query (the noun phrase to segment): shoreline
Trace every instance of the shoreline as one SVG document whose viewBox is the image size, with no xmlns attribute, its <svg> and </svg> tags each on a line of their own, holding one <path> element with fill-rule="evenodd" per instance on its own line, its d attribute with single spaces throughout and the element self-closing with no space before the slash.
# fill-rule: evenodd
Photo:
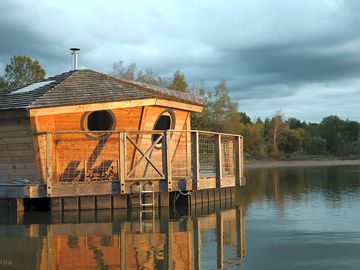
<svg viewBox="0 0 360 270">
<path fill-rule="evenodd" d="M 266 168 L 287 167 L 300 167 L 321 166 L 332 166 L 353 165 L 360 165 L 360 160 L 310 160 L 300 161 L 302 160 L 296 161 L 263 161 L 245 160 L 244 164 L 245 168 L 245 169 L 262 168 Z"/>
</svg>

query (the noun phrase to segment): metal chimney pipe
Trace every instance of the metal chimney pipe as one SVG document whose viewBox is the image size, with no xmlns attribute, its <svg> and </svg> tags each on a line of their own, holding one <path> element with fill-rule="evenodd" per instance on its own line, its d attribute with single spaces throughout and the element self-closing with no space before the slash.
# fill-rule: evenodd
<svg viewBox="0 0 360 270">
<path fill-rule="evenodd" d="M 70 48 L 72 57 L 72 70 L 77 70 L 78 68 L 78 58 L 80 49 L 78 48 Z"/>
</svg>

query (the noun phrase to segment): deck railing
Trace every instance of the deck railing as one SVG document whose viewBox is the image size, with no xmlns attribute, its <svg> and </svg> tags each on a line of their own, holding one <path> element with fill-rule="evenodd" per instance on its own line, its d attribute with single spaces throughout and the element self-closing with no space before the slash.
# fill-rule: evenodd
<svg viewBox="0 0 360 270">
<path fill-rule="evenodd" d="M 236 135 L 193 130 L 141 131 L 136 130 L 132 131 L 115 131 L 97 132 L 73 131 L 49 132 L 36 134 L 41 160 L 43 175 L 48 186 L 79 183 L 108 182 L 119 181 L 121 193 L 125 193 L 125 185 L 127 181 L 162 180 L 167 183 L 168 191 L 173 191 L 175 182 L 184 184 L 182 190 L 209 188 L 213 186 L 207 186 L 206 179 L 215 179 L 216 187 L 222 187 L 227 179 L 235 179 L 235 183 L 240 183 L 243 175 L 243 137 Z"/>
</svg>

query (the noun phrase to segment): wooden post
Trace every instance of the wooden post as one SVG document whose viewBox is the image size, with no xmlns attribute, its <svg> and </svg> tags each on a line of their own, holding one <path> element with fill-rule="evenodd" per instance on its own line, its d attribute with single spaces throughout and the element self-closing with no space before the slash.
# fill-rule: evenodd
<svg viewBox="0 0 360 270">
<path fill-rule="evenodd" d="M 126 251 L 127 253 L 126 234 L 125 226 L 124 222 L 121 222 L 120 227 L 121 227 L 120 232 L 120 269 L 122 270 L 126 270 L 127 266 L 127 260 Z"/>
<path fill-rule="evenodd" d="M 53 239 L 52 228 L 51 230 L 52 225 L 47 225 L 47 231 L 46 229 L 47 234 L 46 241 L 46 246 L 47 254 L 46 252 L 47 258 L 47 269 L 52 269 L 53 249 Z"/>
<path fill-rule="evenodd" d="M 192 163 L 192 176 L 193 174 L 192 188 L 193 190 L 197 190 L 200 188 L 199 185 L 200 170 L 199 153 L 199 135 L 198 131 L 196 131 L 191 133 L 191 143 Z"/>
<path fill-rule="evenodd" d="M 52 189 L 52 180 L 53 182 L 52 175 L 52 143 L 51 133 L 46 133 L 46 176 L 47 192 L 47 196 L 50 197 L 51 197 Z"/>
<path fill-rule="evenodd" d="M 245 184 L 244 171 L 244 147 L 243 145 L 244 141 L 243 137 L 240 137 L 240 175 L 241 185 L 244 185 Z"/>
<path fill-rule="evenodd" d="M 173 251 L 172 253 L 173 244 L 172 246 L 173 240 L 173 229 L 170 220 L 168 220 L 168 229 L 166 235 L 165 242 L 166 240 L 166 255 L 165 260 L 166 258 L 166 264 L 165 269 L 171 270 L 174 269 L 173 265 Z"/>
<path fill-rule="evenodd" d="M 125 132 L 119 132 L 118 136 L 119 144 L 119 162 L 118 177 L 120 184 L 120 190 L 121 194 L 125 194 L 125 179 L 126 171 L 125 173 L 126 167 L 125 163 L 126 157 L 125 145 L 126 143 L 126 136 Z"/>
<path fill-rule="evenodd" d="M 242 171 L 242 167 L 241 160 L 242 160 L 241 153 L 241 138 L 240 136 L 236 136 L 235 143 L 235 178 L 236 182 L 235 184 L 236 186 L 240 186 L 241 184 Z"/>
<path fill-rule="evenodd" d="M 87 162 L 85 159 L 84 164 L 84 182 L 88 181 L 87 180 Z"/>
<path fill-rule="evenodd" d="M 201 235 L 200 222 L 198 218 L 194 218 L 193 221 L 194 239 L 194 269 L 196 270 L 200 270 L 201 268 Z"/>
<path fill-rule="evenodd" d="M 221 136 L 220 134 L 216 134 L 215 137 L 215 147 L 216 165 L 216 187 L 218 188 L 222 188 L 222 157 L 221 140 Z"/>
<path fill-rule="evenodd" d="M 245 226 L 244 217 L 243 208 L 239 206 L 237 206 L 236 208 L 236 212 L 237 232 L 237 254 L 238 258 L 244 258 L 245 256 Z"/>
<path fill-rule="evenodd" d="M 163 166 L 166 166 L 165 173 L 167 181 L 167 183 L 168 191 L 172 191 L 172 176 L 171 157 L 170 144 L 171 146 L 170 139 L 170 134 L 168 130 L 164 131 L 164 146 L 163 157 L 164 163 L 163 161 Z"/>
<path fill-rule="evenodd" d="M 220 211 L 216 213 L 216 220 L 217 240 L 217 269 L 223 269 L 224 263 L 224 230 L 222 213 Z"/>
</svg>

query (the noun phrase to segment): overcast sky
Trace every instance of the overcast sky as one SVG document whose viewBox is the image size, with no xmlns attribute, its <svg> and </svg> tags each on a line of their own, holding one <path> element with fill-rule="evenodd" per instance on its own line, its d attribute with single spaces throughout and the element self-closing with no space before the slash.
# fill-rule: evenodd
<svg viewBox="0 0 360 270">
<path fill-rule="evenodd" d="M 158 1 L 85 0 L 81 1 L 69 0 L 0 0 L 0 67 L 2 71 L 13 55 L 25 54 L 40 61 L 49 76 L 70 70 L 70 47 L 81 47 L 79 65 L 105 73 L 111 72 L 114 61 L 122 60 L 127 64 L 134 62 L 141 68 L 149 67 L 166 77 L 179 68 L 190 82 L 203 82 L 210 91 L 219 80 L 226 80 L 232 97 L 239 103 L 240 110 L 246 112 L 252 119 L 268 117 L 280 110 L 285 117 L 293 116 L 306 121 L 318 122 L 325 116 L 336 114 L 345 119 L 360 120 L 360 0 L 269 0 L 193 1 L 189 0 L 177 1 L 166 0 Z"/>
</svg>

